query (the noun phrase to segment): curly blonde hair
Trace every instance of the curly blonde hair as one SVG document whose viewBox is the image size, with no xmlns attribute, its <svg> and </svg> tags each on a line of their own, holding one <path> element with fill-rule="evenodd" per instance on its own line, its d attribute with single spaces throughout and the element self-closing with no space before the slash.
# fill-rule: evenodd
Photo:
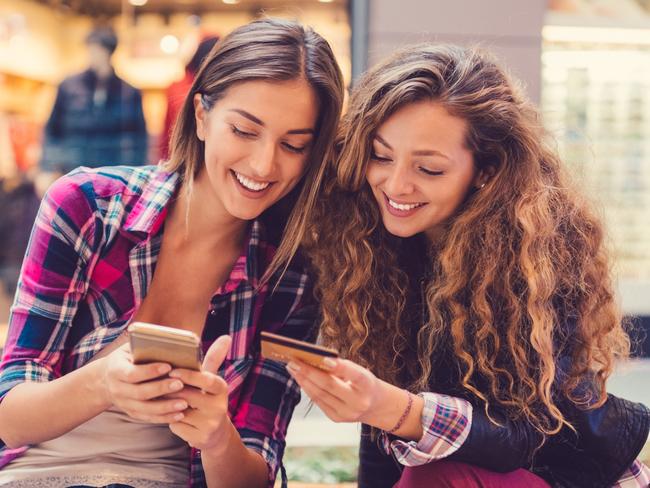
<svg viewBox="0 0 650 488">
<path fill-rule="evenodd" d="M 484 406 L 487 414 L 494 405 L 513 418 L 523 417 L 546 437 L 570 424 L 557 405 L 561 397 L 581 406 L 597 407 L 606 400 L 605 382 L 612 371 L 615 357 L 626 357 L 630 347 L 614 292 L 602 224 L 584 199 L 569 184 L 558 157 L 548 144 L 537 111 L 499 65 L 480 49 L 440 45 L 422 45 L 403 49 L 370 71 L 357 83 L 339 132 L 337 158 L 331 166 L 330 182 L 314 213 L 306 244 L 318 277 L 317 292 L 322 305 L 321 335 L 326 343 L 339 348 L 344 355 L 370 368 L 380 378 L 416 391 L 431 391 L 433 378 L 439 375 L 437 358 L 448 357 L 443 374 L 457 374 L 460 394 Z M 440 242 L 413 250 L 413 240 L 394 237 L 384 229 L 378 206 L 365 179 L 374 133 L 389 116 L 405 105 L 424 100 L 434 101 L 467 122 L 466 146 L 472 151 L 475 167 L 493 174 L 484 188 L 471 193 L 446 225 Z M 425 313 L 420 316 L 413 309 L 418 289 L 404 261 L 413 258 L 426 277 L 422 293 Z M 578 388 L 587 377 L 594 388 Z"/>
</svg>

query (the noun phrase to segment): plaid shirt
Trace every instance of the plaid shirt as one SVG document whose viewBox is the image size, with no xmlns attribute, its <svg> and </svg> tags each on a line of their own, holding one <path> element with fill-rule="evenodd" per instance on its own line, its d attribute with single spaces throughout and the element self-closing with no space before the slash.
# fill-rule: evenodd
<svg viewBox="0 0 650 488">
<path fill-rule="evenodd" d="M 397 461 L 404 466 L 416 466 L 442 459 L 449 456 L 459 449 L 468 436 L 471 428 L 472 416 L 472 407 L 470 403 L 462 399 L 436 393 L 419 393 L 424 400 L 422 419 L 423 436 L 418 442 L 412 441 L 407 442 L 398 439 L 391 441 L 386 433 L 382 431 L 381 440 L 382 447 L 387 454 L 393 453 Z M 647 488 L 650 484 L 650 469 L 637 459 L 633 464 L 621 477 L 613 488 Z"/>
<path fill-rule="evenodd" d="M 44 198 L 32 233 L 10 319 L 10 328 L 0 370 L 0 400 L 12 388 L 21 382 L 47 382 L 85 365 L 98 352 L 121 334 L 147 293 L 160 249 L 167 208 L 179 185 L 179 175 L 148 166 L 77 170 L 55 182 Z M 223 333 L 233 337 L 232 347 L 220 371 L 229 386 L 229 414 L 245 445 L 261 454 L 269 466 L 269 486 L 273 485 L 284 450 L 287 425 L 300 395 L 299 389 L 281 363 L 262 359 L 259 353 L 259 332 L 265 329 L 303 340 L 312 335 L 316 312 L 306 275 L 301 268 L 291 265 L 273 293 L 265 287 L 255 290 L 276 249 L 264 240 L 262 225 L 256 220 L 251 226 L 246 249 L 238 259 L 228 279 L 215 293 L 206 309 L 206 321 L 202 338 L 204 351 Z M 188 475 L 188 486 L 200 487 L 206 484 L 199 450 L 192 450 L 192 460 Z M 0 441 L 0 468 L 29 448 L 7 449 Z"/>
<path fill-rule="evenodd" d="M 387 454 L 393 453 L 397 461 L 404 466 L 416 466 L 426 464 L 449 456 L 459 449 L 468 436 L 471 428 L 472 412 L 472 407 L 470 403 L 462 399 L 437 393 L 420 393 L 419 396 L 423 398 L 424 404 L 421 419 L 423 435 L 419 442 L 396 439 L 391 441 L 390 437 L 383 431 L 381 435 L 381 444 Z"/>
</svg>

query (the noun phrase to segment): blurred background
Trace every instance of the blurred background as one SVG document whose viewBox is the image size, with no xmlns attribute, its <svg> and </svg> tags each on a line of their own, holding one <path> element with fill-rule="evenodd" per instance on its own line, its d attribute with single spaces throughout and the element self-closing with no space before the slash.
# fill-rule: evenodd
<svg viewBox="0 0 650 488">
<path fill-rule="evenodd" d="M 0 344 L 2 348 L 20 264 L 41 196 L 55 177 L 77 165 L 109 164 L 92 154 L 109 155 L 105 145 L 116 137 L 103 133 L 115 113 L 112 104 L 129 105 L 128 122 L 120 118 L 119 151 L 110 162 L 123 158 L 136 164 L 154 164 L 164 155 L 171 121 L 191 82 L 193 57 L 202 44 L 224 35 L 237 26 L 264 15 L 289 18 L 311 25 L 330 42 L 341 66 L 348 86 L 366 69 L 395 48 L 412 42 L 435 41 L 482 45 L 494 51 L 525 86 L 529 97 L 541 106 L 545 125 L 555 138 L 560 153 L 606 219 L 616 257 L 616 273 L 624 311 L 635 322 L 635 359 L 616 373 L 609 386 L 612 391 L 650 405 L 650 342 L 646 333 L 650 330 L 650 0 L 454 0 L 99 0 L 0 0 Z M 354 482 L 358 426 L 332 424 L 303 400 L 290 428 L 286 464 L 296 487 L 301 482 Z M 86 140 L 62 142 L 69 119 L 80 120 L 94 131 Z M 117 82 L 133 86 L 131 100 L 115 100 L 112 94 Z M 81 113 L 75 102 L 80 93 L 92 96 L 93 113 Z"/>
</svg>

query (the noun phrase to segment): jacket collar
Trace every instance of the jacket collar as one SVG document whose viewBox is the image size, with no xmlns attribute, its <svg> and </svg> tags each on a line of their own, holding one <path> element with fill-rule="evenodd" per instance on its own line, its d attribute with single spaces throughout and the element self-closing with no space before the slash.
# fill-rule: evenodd
<svg viewBox="0 0 650 488">
<path fill-rule="evenodd" d="M 124 227 L 126 231 L 134 233 L 143 233 L 149 237 L 156 234 L 162 226 L 167 215 L 170 200 L 175 196 L 180 186 L 180 177 L 178 173 L 157 170 L 144 188 L 126 220 Z M 250 283 L 252 287 L 256 288 L 267 266 L 270 262 L 275 252 L 275 247 L 265 241 L 264 225 L 258 219 L 251 222 L 244 243 L 242 250 L 228 278 L 220 288 L 221 292 L 231 292 L 243 281 Z"/>
</svg>

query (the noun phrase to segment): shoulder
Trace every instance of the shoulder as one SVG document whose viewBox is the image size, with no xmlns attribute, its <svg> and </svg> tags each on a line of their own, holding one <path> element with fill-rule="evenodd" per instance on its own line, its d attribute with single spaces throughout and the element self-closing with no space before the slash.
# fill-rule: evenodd
<svg viewBox="0 0 650 488">
<path fill-rule="evenodd" d="M 111 166 L 95 168 L 79 167 L 59 179 L 53 186 L 60 190 L 83 190 L 89 197 L 100 198 L 108 197 L 118 194 L 139 194 L 150 180 L 162 171 L 156 166 L 150 165 L 148 166 Z"/>
<path fill-rule="evenodd" d="M 156 176 L 160 170 L 155 166 L 130 167 L 126 166 L 113 166 L 109 167 L 92 168 L 80 167 L 60 178 L 48 189 L 45 199 L 57 208 L 72 216 L 82 216 L 100 210 L 106 206 L 101 203 L 119 197 L 122 203 L 127 203 L 130 199 L 137 198 L 141 195 L 150 180 Z"/>
<path fill-rule="evenodd" d="M 140 90 L 134 86 L 130 84 L 123 79 L 115 75 L 116 78 L 119 83 L 121 92 L 123 96 L 140 96 Z"/>
<path fill-rule="evenodd" d="M 78 73 L 68 76 L 61 81 L 59 88 L 62 91 L 74 91 L 79 89 L 88 85 L 88 81 L 89 75 L 87 70 L 82 72 Z"/>
</svg>

